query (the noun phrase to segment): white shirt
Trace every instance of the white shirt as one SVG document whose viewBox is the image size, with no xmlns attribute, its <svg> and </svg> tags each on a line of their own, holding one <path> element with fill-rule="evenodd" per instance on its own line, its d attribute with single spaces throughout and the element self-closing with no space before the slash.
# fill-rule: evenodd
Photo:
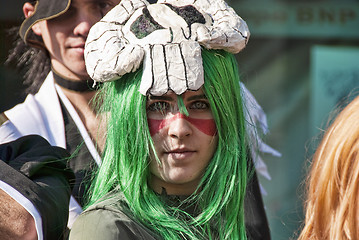
<svg viewBox="0 0 359 240">
<path fill-rule="evenodd" d="M 76 111 L 70 102 L 59 87 L 55 84 L 52 72 L 50 72 L 36 95 L 29 94 L 26 98 L 24 102 L 5 112 L 6 117 L 10 119 L 0 126 L 0 144 L 9 142 L 15 140 L 20 137 L 32 134 L 36 134 L 45 138 L 51 145 L 66 148 L 66 142 L 64 121 L 61 109 L 60 98 L 75 123 L 90 153 L 99 166 L 102 160 L 84 125 Z M 33 215 L 42 218 L 34 206 L 29 207 L 29 203 L 24 202 L 24 197 L 9 185 L 0 184 L 0 188 L 6 192 Z M 68 227 L 70 228 L 78 215 L 82 212 L 82 208 L 72 196 L 70 202 Z M 41 221 L 34 217 L 39 238 L 37 239 L 42 239 L 42 230 Z"/>
</svg>

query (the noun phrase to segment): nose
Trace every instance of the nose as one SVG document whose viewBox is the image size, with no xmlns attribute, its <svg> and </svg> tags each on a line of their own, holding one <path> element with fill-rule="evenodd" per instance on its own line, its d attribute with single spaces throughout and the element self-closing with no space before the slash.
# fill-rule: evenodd
<svg viewBox="0 0 359 240">
<path fill-rule="evenodd" d="M 82 10 L 81 12 L 80 10 L 76 20 L 76 25 L 74 29 L 74 35 L 77 36 L 87 37 L 90 29 L 100 18 L 98 17 L 93 16 L 92 14 L 87 12 L 86 10 Z"/>
<path fill-rule="evenodd" d="M 169 136 L 172 138 L 179 139 L 183 139 L 192 135 L 192 128 L 191 123 L 188 122 L 181 113 L 177 113 L 169 125 L 168 132 Z"/>
</svg>

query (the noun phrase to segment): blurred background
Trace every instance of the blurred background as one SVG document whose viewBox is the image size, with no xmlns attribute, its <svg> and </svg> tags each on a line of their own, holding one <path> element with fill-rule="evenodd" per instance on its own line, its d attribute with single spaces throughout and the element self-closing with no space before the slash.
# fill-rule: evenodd
<svg viewBox="0 0 359 240">
<path fill-rule="evenodd" d="M 313 152 L 328 121 L 333 113 L 334 108 L 344 105 L 359 93 L 359 0 L 353 0 L 230 0 L 229 3 L 247 23 L 251 32 L 251 37 L 246 48 L 237 55 L 242 80 L 251 91 L 267 114 L 270 131 L 266 138 L 267 143 L 282 153 L 282 157 L 263 156 L 272 179 L 260 179 L 261 183 L 268 192 L 264 199 L 273 240 L 297 239 L 295 233 L 299 230 L 303 220 L 304 182 Z"/>
<path fill-rule="evenodd" d="M 261 183 L 267 192 L 264 199 L 273 240 L 294 239 L 303 221 L 303 185 L 313 151 L 335 108 L 344 105 L 359 94 L 359 0 L 228 0 L 228 2 L 247 23 L 251 32 L 250 40 L 246 48 L 237 55 L 242 80 L 253 94 L 267 115 L 270 132 L 265 138 L 268 144 L 282 153 L 281 159 L 268 155 L 263 156 L 272 179 L 259 178 Z M 5 59 L 12 46 L 12 39 L 7 36 L 7 30 L 12 26 L 20 24 L 22 20 L 22 1 L 1 0 L 0 23 L 0 113 L 24 99 L 21 73 L 14 70 L 14 66 L 4 66 Z"/>
<path fill-rule="evenodd" d="M 16 72 L 14 66 L 5 66 L 4 63 L 10 50 L 12 46 L 13 39 L 8 36 L 8 30 L 12 27 L 21 24 L 23 18 L 22 11 L 22 6 L 25 1 L 21 0 L 10 1 L 8 0 L 0 0 L 0 4 L 5 7 L 0 8 L 0 113 L 7 109 L 13 106 L 17 103 L 23 101 L 25 96 L 23 93 L 24 86 L 22 84 L 22 78 L 21 73 Z"/>
</svg>

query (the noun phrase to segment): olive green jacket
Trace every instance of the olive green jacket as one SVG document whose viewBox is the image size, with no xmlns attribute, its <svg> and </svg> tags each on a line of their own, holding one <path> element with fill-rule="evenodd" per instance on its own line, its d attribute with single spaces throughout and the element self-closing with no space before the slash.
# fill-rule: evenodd
<svg viewBox="0 0 359 240">
<path fill-rule="evenodd" d="M 117 198 L 112 198 L 92 206 L 82 213 L 76 220 L 71 230 L 69 239 L 72 240 L 119 240 L 117 239 L 125 240 L 138 240 L 143 239 L 150 240 L 161 239 L 160 237 L 156 237 L 156 234 L 139 223 L 130 218 L 130 214 L 126 214 L 129 210 L 125 201 L 120 200 Z"/>
</svg>

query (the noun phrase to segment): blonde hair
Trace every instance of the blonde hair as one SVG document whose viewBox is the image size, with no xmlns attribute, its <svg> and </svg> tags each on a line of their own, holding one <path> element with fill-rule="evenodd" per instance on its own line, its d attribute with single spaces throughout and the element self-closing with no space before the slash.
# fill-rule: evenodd
<svg viewBox="0 0 359 240">
<path fill-rule="evenodd" d="M 358 209 L 359 191 L 359 107 L 359 97 L 356 97 L 350 104 L 343 109 L 328 129 L 314 155 L 310 173 L 307 180 L 307 194 L 305 224 L 298 240 L 331 239 L 338 239 L 342 240 L 351 239 L 359 239 L 359 213 Z"/>
</svg>

